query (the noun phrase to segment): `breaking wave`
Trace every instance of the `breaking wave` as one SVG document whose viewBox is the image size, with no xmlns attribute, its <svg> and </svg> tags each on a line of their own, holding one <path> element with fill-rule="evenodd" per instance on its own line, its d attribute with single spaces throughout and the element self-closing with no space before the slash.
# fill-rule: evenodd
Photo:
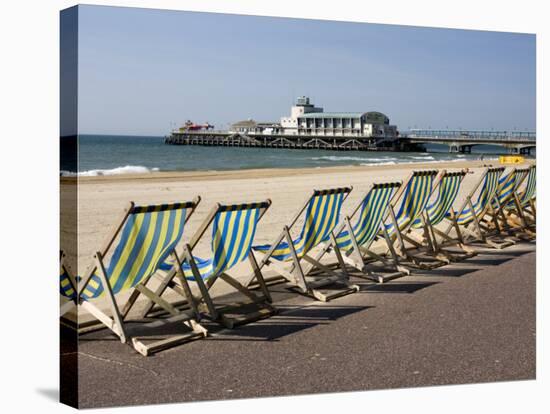
<svg viewBox="0 0 550 414">
<path fill-rule="evenodd" d="M 78 172 L 65 171 L 61 171 L 61 176 L 68 177 L 76 177 L 74 176 L 83 177 L 108 176 L 111 175 L 134 174 L 144 174 L 154 172 L 160 170 L 157 168 L 149 168 L 142 166 L 132 166 L 128 165 L 123 167 L 118 167 L 111 169 L 97 169 L 85 171 Z"/>
</svg>

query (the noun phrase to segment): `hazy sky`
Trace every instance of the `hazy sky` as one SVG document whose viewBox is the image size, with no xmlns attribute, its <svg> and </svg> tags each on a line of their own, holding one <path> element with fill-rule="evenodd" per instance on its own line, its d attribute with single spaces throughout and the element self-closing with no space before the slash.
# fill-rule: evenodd
<svg viewBox="0 0 550 414">
<path fill-rule="evenodd" d="M 307 95 L 326 111 L 382 111 L 402 132 L 411 127 L 438 128 L 535 130 L 535 35 L 336 22 L 93 6 L 79 6 L 79 133 L 165 135 L 175 125 L 188 120 L 213 123 L 218 128 L 226 128 L 228 123 L 250 118 L 260 121 L 278 121 L 281 116 L 286 116 L 296 96 Z"/>
</svg>

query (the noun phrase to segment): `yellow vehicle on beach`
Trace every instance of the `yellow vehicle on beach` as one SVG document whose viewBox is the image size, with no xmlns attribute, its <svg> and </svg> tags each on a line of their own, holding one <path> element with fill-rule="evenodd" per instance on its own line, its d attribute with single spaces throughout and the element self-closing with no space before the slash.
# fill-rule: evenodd
<svg viewBox="0 0 550 414">
<path fill-rule="evenodd" d="M 506 155 L 508 156 L 500 156 L 499 159 L 500 164 L 519 164 L 524 163 L 525 159 L 524 156 L 510 155 Z"/>
</svg>

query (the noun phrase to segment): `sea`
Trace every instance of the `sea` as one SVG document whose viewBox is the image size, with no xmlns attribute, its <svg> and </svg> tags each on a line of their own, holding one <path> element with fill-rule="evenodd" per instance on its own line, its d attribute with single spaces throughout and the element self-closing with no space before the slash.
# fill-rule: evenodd
<svg viewBox="0 0 550 414">
<path fill-rule="evenodd" d="M 426 152 L 381 152 L 308 150 L 234 147 L 213 147 L 166 145 L 163 136 L 78 135 L 78 163 L 61 156 L 61 176 L 92 176 L 143 173 L 158 171 L 181 171 L 238 170 L 268 168 L 297 168 L 360 165 L 364 166 L 393 165 L 404 163 L 434 163 L 444 161 L 483 160 L 497 160 L 499 155 L 506 154 L 506 149 L 502 147 L 481 145 L 473 147 L 471 154 L 450 154 L 446 145 L 426 145 Z"/>
</svg>

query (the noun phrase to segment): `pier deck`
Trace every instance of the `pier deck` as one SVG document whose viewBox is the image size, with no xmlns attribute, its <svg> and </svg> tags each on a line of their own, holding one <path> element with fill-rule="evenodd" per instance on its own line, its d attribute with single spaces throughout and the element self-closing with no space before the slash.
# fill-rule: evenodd
<svg viewBox="0 0 550 414">
<path fill-rule="evenodd" d="M 166 144 L 177 145 L 227 146 L 246 147 L 273 148 L 300 149 L 318 149 L 348 151 L 384 151 L 393 150 L 397 141 L 384 140 L 361 136 L 347 135 L 336 136 L 314 135 L 289 135 L 277 134 L 237 133 L 218 131 L 188 131 L 186 132 L 174 132 L 164 140 Z"/>
</svg>

